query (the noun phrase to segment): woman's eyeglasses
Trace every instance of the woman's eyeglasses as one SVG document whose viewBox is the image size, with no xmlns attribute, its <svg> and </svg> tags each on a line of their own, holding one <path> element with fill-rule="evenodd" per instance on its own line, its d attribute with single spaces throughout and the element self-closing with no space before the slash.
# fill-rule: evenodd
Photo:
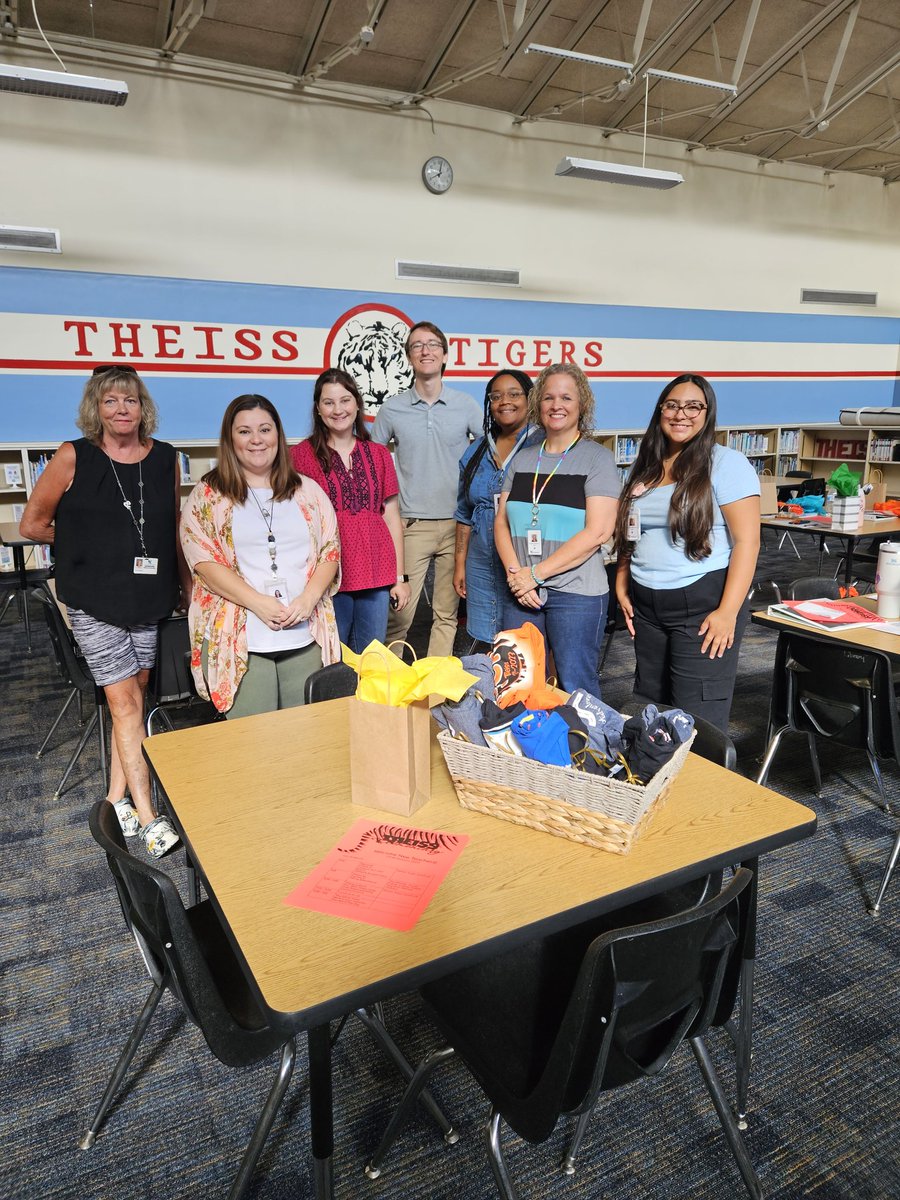
<svg viewBox="0 0 900 1200">
<path fill-rule="evenodd" d="M 137 375 L 135 367 L 125 364 L 106 364 L 96 366 L 92 371 L 92 376 L 96 376 L 113 371 L 124 374 Z"/>
<path fill-rule="evenodd" d="M 505 392 L 491 392 L 487 395 L 490 403 L 497 403 L 503 400 L 517 400 L 526 396 L 523 390 L 510 390 Z"/>
<path fill-rule="evenodd" d="M 703 403 L 692 401 L 684 403 L 680 403 L 672 400 L 667 400 L 660 403 L 660 411 L 666 415 L 672 417 L 682 412 L 688 418 L 695 419 L 706 410 L 707 405 Z"/>
</svg>

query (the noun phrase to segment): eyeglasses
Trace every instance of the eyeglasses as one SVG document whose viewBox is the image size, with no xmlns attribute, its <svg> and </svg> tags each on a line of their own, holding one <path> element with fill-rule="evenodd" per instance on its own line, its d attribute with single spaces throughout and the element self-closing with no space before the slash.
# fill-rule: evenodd
<svg viewBox="0 0 900 1200">
<path fill-rule="evenodd" d="M 505 392 L 492 392 L 488 394 L 488 400 L 492 403 L 497 403 L 505 399 L 510 400 L 517 400 L 526 396 L 523 390 L 510 390 Z"/>
<path fill-rule="evenodd" d="M 443 352 L 443 344 L 439 341 L 435 340 L 431 340 L 426 342 L 417 341 L 408 345 L 408 352 L 412 354 L 420 354 L 426 349 L 433 352 L 439 351 Z"/>
<path fill-rule="evenodd" d="M 667 400 L 660 403 L 660 408 L 661 412 L 670 417 L 680 413 L 691 419 L 695 419 L 703 412 L 707 409 L 707 405 L 696 401 L 691 401 L 684 403 L 680 403 L 673 400 Z"/>
<path fill-rule="evenodd" d="M 132 366 L 125 364 L 107 364 L 96 366 L 92 371 L 92 376 L 97 376 L 105 373 L 114 371 L 125 374 L 137 375 L 136 369 Z"/>
</svg>

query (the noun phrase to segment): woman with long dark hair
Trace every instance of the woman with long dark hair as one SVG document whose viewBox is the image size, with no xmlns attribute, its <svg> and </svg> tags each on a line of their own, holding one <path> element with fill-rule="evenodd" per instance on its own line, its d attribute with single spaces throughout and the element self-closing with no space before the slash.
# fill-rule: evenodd
<svg viewBox="0 0 900 1200">
<path fill-rule="evenodd" d="M 181 543 L 194 576 L 189 619 L 192 643 L 192 667 L 198 690 L 229 717 L 240 717 L 302 704 L 306 679 L 319 668 L 341 657 L 331 596 L 338 586 L 340 551 L 335 513 L 320 485 L 294 471 L 278 411 L 266 397 L 250 394 L 237 397 L 227 408 L 222 421 L 217 464 L 192 491 L 181 516 Z"/>
<path fill-rule="evenodd" d="M 490 644 L 500 628 L 500 610 L 506 595 L 506 573 L 498 557 L 494 543 L 494 520 L 503 482 L 516 454 L 528 441 L 534 429 L 528 422 L 528 402 L 533 383 L 529 376 L 519 370 L 504 370 L 493 376 L 486 384 L 484 406 L 484 436 L 470 444 L 460 460 L 460 478 L 456 514 L 454 589 L 466 601 L 467 631 L 473 641 Z"/>
<path fill-rule="evenodd" d="M 700 375 L 682 374 L 667 384 L 661 393 L 623 492 L 616 528 L 618 562 L 616 594 L 630 632 L 635 641 L 636 666 L 635 692 L 650 701 L 678 706 L 726 731 L 736 676 L 739 647 L 748 612 L 747 596 L 757 562 L 760 530 L 759 479 L 744 454 L 716 444 L 716 396 L 709 382 Z"/>
<path fill-rule="evenodd" d="M 389 604 L 400 612 L 410 601 L 410 586 L 404 571 L 403 531 L 398 498 L 399 487 L 391 456 L 386 447 L 372 441 L 364 419 L 362 398 L 353 377 L 337 368 L 324 371 L 314 383 L 312 435 L 290 451 L 295 470 L 315 480 L 326 491 L 336 512 L 341 544 L 341 587 L 333 598 L 340 639 L 358 654 L 373 640 L 386 641 Z"/>
</svg>

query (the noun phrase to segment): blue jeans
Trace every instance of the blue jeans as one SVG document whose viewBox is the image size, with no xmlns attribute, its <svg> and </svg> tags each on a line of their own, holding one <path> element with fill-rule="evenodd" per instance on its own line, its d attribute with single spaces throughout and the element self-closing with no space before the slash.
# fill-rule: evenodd
<svg viewBox="0 0 900 1200">
<path fill-rule="evenodd" d="M 347 592 L 338 592 L 332 597 L 340 640 L 356 653 L 361 653 L 373 639 L 384 642 L 386 638 L 390 589 L 383 587 Z"/>
<path fill-rule="evenodd" d="M 544 606 L 539 610 L 524 607 L 508 596 L 503 600 L 502 613 L 502 629 L 518 628 L 526 621 L 531 621 L 542 633 L 548 652 L 552 653 L 559 686 L 568 693 L 580 688 L 600 699 L 599 660 L 607 613 L 608 593 L 597 596 L 577 595 L 548 588 Z"/>
</svg>

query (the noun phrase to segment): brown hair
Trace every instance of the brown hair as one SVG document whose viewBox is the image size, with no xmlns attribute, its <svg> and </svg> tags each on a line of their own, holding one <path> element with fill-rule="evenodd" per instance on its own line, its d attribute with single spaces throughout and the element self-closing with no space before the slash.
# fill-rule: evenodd
<svg viewBox="0 0 900 1200">
<path fill-rule="evenodd" d="M 702 428 L 676 455 L 671 470 L 675 485 L 669 511 L 669 526 L 672 540 L 682 539 L 686 556 L 693 561 L 700 561 L 711 553 L 710 534 L 713 521 L 713 498 L 711 477 L 716 425 L 716 395 L 708 380 L 696 374 L 682 374 L 669 382 L 660 394 L 621 497 L 616 523 L 615 542 L 618 553 L 627 556 L 632 552 L 626 534 L 629 507 L 638 484 L 650 487 L 658 485 L 665 473 L 664 460 L 669 451 L 669 445 L 661 426 L 662 405 L 676 386 L 689 382 L 701 390 L 707 405 L 706 418 Z"/>
<path fill-rule="evenodd" d="M 410 357 L 410 352 L 409 348 L 414 333 L 418 330 L 426 330 L 435 336 L 440 341 L 445 357 L 449 352 L 449 344 L 446 336 L 441 329 L 434 324 L 428 321 L 419 321 L 412 325 L 406 340 L 405 349 L 408 360 Z M 441 369 L 441 375 L 443 376 L 447 366 L 446 362 L 442 362 Z"/>
<path fill-rule="evenodd" d="M 574 363 L 556 363 L 544 368 L 536 380 L 529 396 L 529 404 L 528 421 L 542 427 L 540 416 L 540 404 L 544 387 L 548 378 L 557 374 L 567 375 L 575 381 L 579 399 L 579 412 L 578 429 L 583 433 L 591 433 L 593 426 L 595 398 L 589 382 L 583 371 Z"/>
<path fill-rule="evenodd" d="M 364 403 L 356 382 L 347 372 L 337 368 L 331 368 L 320 374 L 315 383 L 312 409 L 313 427 L 309 440 L 316 457 L 325 475 L 331 470 L 332 460 L 332 450 L 328 444 L 329 431 L 323 420 L 318 408 L 323 388 L 329 384 L 336 384 L 342 387 L 353 396 L 357 403 L 357 414 L 354 423 L 354 434 L 358 441 L 370 441 L 370 435 L 364 417 Z"/>
<path fill-rule="evenodd" d="M 103 436 L 103 428 L 99 414 L 100 403 L 104 395 L 115 388 L 123 388 L 130 394 L 136 394 L 141 404 L 141 418 L 138 431 L 140 442 L 145 445 L 158 427 L 158 410 L 141 378 L 132 367 L 111 366 L 102 372 L 93 374 L 86 382 L 75 423 L 88 440 L 99 446 Z"/>
<path fill-rule="evenodd" d="M 236 417 L 242 412 L 261 408 L 271 417 L 277 431 L 278 443 L 276 454 L 270 473 L 270 484 L 275 502 L 290 499 L 301 484 L 301 478 L 292 465 L 281 420 L 273 404 L 265 397 L 255 394 L 244 394 L 231 401 L 224 413 L 220 434 L 218 453 L 218 465 L 202 477 L 202 481 L 212 487 L 236 504 L 244 504 L 248 496 L 248 486 L 233 446 L 233 427 Z"/>
</svg>

